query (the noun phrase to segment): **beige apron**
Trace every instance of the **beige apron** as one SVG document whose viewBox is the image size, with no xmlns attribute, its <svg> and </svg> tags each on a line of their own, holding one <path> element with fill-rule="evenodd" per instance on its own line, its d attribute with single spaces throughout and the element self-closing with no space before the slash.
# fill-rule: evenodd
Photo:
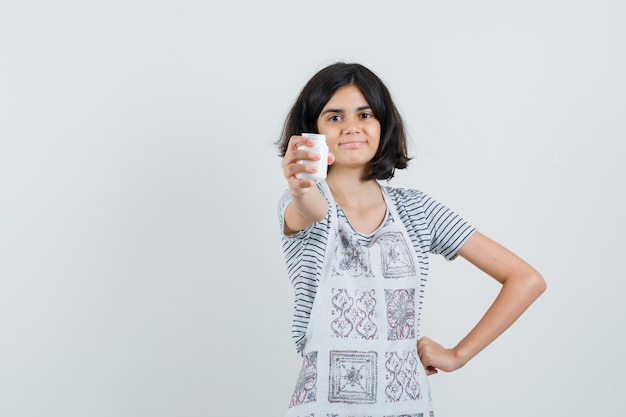
<svg viewBox="0 0 626 417">
<path fill-rule="evenodd" d="M 321 188 L 329 203 L 331 229 L 325 252 L 326 263 L 319 282 L 306 335 L 302 368 L 286 416 L 291 417 L 424 417 L 433 416 L 429 384 L 416 350 L 419 320 L 418 298 L 422 296 L 420 288 L 419 264 L 406 230 L 393 204 L 383 190 L 388 212 L 386 218 L 391 214 L 393 222 L 386 221 L 371 235 L 363 235 L 355 231 L 343 216 L 338 216 L 338 208 L 326 183 L 322 181 Z"/>
</svg>

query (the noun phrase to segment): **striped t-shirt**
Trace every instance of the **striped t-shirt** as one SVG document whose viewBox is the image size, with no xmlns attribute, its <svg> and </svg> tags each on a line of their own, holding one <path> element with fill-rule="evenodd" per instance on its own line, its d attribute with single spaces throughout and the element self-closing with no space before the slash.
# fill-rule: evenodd
<svg viewBox="0 0 626 417">
<path fill-rule="evenodd" d="M 476 229 L 451 210 L 420 191 L 386 186 L 382 186 L 394 205 L 403 224 L 407 231 L 418 258 L 421 281 L 419 306 L 421 310 L 423 291 L 429 268 L 428 253 L 440 254 L 449 260 L 454 259 L 459 249 Z M 294 314 L 292 326 L 292 336 L 299 354 L 303 352 L 306 332 L 319 280 L 323 270 L 326 245 L 327 240 L 330 235 L 331 221 L 331 209 L 324 219 L 295 234 L 287 236 L 283 233 L 282 242 L 283 252 L 289 278 L 294 288 L 295 295 Z M 287 190 L 283 195 L 278 205 L 281 234 L 284 229 L 284 210 L 292 198 Z M 388 215 L 385 222 L 393 221 L 393 217 Z M 343 214 L 339 208 L 339 215 Z"/>
</svg>

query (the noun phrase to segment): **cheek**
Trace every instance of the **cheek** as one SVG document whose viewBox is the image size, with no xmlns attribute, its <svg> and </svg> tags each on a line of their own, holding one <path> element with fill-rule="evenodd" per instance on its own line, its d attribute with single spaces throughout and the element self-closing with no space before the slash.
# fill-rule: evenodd
<svg viewBox="0 0 626 417">
<path fill-rule="evenodd" d="M 327 136 L 327 140 L 338 136 L 337 129 L 330 126 L 326 124 L 322 124 L 318 123 L 318 132 Z"/>
<path fill-rule="evenodd" d="M 369 130 L 368 132 L 370 136 L 376 138 L 380 141 L 381 135 L 381 131 L 380 126 L 372 126 Z"/>
</svg>

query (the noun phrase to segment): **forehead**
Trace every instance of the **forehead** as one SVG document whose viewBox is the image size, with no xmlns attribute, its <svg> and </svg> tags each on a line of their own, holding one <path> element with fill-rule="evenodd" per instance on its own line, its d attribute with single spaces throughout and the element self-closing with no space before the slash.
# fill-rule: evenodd
<svg viewBox="0 0 626 417">
<path fill-rule="evenodd" d="M 352 84 L 341 86 L 336 90 L 324 107 L 324 109 L 333 108 L 344 110 L 366 106 L 368 106 L 368 103 L 360 89 L 356 86 Z"/>
</svg>

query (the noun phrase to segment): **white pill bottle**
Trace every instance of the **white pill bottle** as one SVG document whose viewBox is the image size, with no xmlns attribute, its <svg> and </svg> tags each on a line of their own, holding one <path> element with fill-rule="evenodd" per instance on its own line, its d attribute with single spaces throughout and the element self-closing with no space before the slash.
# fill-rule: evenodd
<svg viewBox="0 0 626 417">
<path fill-rule="evenodd" d="M 326 178 L 328 165 L 328 147 L 326 143 L 326 136 L 322 134 L 310 133 L 302 133 L 301 136 L 309 138 L 314 142 L 314 146 L 310 147 L 302 145 L 298 146 L 298 150 L 308 150 L 320 154 L 320 159 L 316 161 L 302 160 L 297 162 L 303 164 L 308 164 L 317 166 L 317 171 L 314 173 L 297 173 L 295 177 L 302 179 L 323 180 Z"/>
</svg>

